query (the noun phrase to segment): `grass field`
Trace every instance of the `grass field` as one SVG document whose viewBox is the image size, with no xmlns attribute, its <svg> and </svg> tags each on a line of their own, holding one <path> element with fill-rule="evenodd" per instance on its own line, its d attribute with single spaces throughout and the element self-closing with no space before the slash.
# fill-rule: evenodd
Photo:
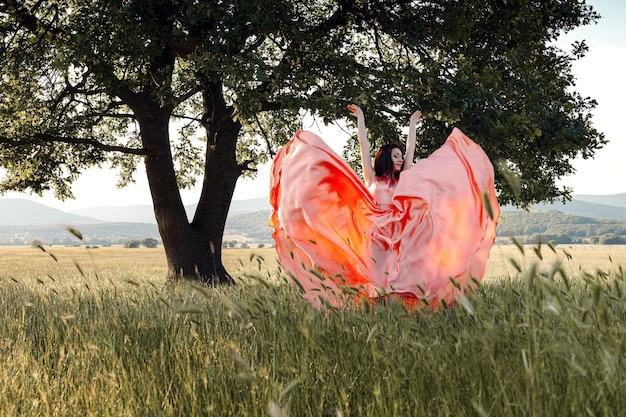
<svg viewBox="0 0 626 417">
<path fill-rule="evenodd" d="M 92 277 L 100 277 L 120 281 L 142 277 L 160 285 L 166 272 L 166 264 L 163 249 L 148 249 L 144 248 L 128 249 L 117 247 L 102 247 L 95 249 L 87 249 L 79 247 L 46 247 L 46 252 L 30 247 L 0 247 L 0 278 L 9 278 L 14 277 L 34 279 L 57 275 L 63 277 L 80 276 L 81 272 Z M 571 277 L 580 276 L 585 273 L 593 273 L 597 270 L 615 271 L 620 265 L 626 267 L 626 245 L 558 245 L 552 251 L 546 244 L 540 247 L 541 260 L 537 255 L 537 246 L 525 245 L 523 254 L 514 244 L 493 246 L 484 281 L 518 277 L 519 273 L 513 263 L 525 268 L 539 261 L 543 264 L 552 266 L 555 262 L 560 262 L 565 272 Z M 274 249 L 264 248 L 262 249 L 225 249 L 223 258 L 226 267 L 236 278 L 246 274 L 260 274 L 274 278 L 281 274 Z"/>
<path fill-rule="evenodd" d="M 248 415 L 253 416 L 579 416 L 620 416 L 626 408 L 626 274 L 620 265 L 626 265 L 626 246 L 565 246 L 556 248 L 506 245 L 494 247 L 484 282 L 468 301 L 456 309 L 410 314 L 399 304 L 339 312 L 313 310 L 283 278 L 272 249 L 226 250 L 225 261 L 240 285 L 230 288 L 209 289 L 188 283 L 165 285 L 165 262 L 162 249 L 82 248 L 0 248 L 0 308 L 4 313 L 0 328 L 0 416 L 140 416 Z"/>
</svg>

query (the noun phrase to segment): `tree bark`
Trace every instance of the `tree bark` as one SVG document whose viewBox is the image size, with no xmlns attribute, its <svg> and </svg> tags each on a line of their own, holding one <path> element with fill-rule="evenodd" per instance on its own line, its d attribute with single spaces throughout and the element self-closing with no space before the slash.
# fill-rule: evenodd
<svg viewBox="0 0 626 417">
<path fill-rule="evenodd" d="M 205 161 L 205 169 L 201 193 L 191 226 L 207 238 L 221 269 L 217 271 L 216 277 L 220 283 L 233 283 L 232 278 L 223 267 L 221 261 L 223 234 L 228 213 L 237 180 L 242 172 L 241 166 L 237 163 L 236 152 L 236 147 L 242 124 L 233 120 L 232 108 L 228 106 L 224 98 L 222 83 L 216 82 L 202 81 L 203 87 L 202 93 L 204 109 L 202 123 L 206 130 L 207 142 Z"/>
<path fill-rule="evenodd" d="M 207 160 L 202 192 L 193 222 L 189 222 L 179 191 L 171 151 L 168 132 L 170 113 L 165 108 L 155 109 L 146 112 L 145 117 L 138 117 L 143 143 L 148 152 L 144 159 L 147 177 L 151 192 L 155 216 L 166 254 L 168 267 L 168 279 L 173 280 L 185 279 L 199 281 L 207 285 L 230 284 L 236 283 L 223 266 L 221 246 L 226 219 L 235 184 L 241 172 L 237 165 L 234 150 L 239 130 L 239 126 L 228 117 L 223 128 L 218 130 L 220 142 L 229 146 L 216 145 L 207 147 Z M 226 151 L 232 147 L 234 152 Z"/>
</svg>

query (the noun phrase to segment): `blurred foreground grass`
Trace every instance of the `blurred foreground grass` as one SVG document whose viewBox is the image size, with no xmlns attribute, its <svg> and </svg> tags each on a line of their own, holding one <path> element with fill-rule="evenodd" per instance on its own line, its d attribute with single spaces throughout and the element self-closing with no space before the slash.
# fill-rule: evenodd
<svg viewBox="0 0 626 417">
<path fill-rule="evenodd" d="M 272 250 L 227 251 L 224 258 L 240 284 L 232 288 L 209 289 L 189 283 L 164 285 L 165 261 L 161 250 L 108 248 L 91 249 L 77 248 L 0 248 L 0 310 L 5 314 L 0 325 L 0 416 L 152 415 L 333 416 L 619 416 L 626 407 L 626 275 L 618 259 L 625 254 L 599 256 L 606 267 L 577 260 L 578 250 L 534 247 L 510 248 L 495 247 L 486 280 L 479 290 L 457 309 L 409 315 L 399 304 L 340 312 L 313 310 L 281 276 Z"/>
</svg>

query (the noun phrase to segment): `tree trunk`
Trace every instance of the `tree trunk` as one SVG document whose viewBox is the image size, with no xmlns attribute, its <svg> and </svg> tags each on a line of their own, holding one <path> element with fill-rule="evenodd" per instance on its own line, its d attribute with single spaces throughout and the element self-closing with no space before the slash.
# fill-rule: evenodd
<svg viewBox="0 0 626 417">
<path fill-rule="evenodd" d="M 227 216 L 237 180 L 242 172 L 241 166 L 237 163 L 236 152 L 236 146 L 241 128 L 241 124 L 232 119 L 232 108 L 226 105 L 221 82 L 205 82 L 202 93 L 204 109 L 202 123 L 206 130 L 207 144 L 205 159 L 205 169 L 201 193 L 191 226 L 207 238 L 215 256 L 221 267 L 221 259 L 223 236 Z M 222 267 L 223 272 L 216 275 L 222 284 L 225 280 L 232 283 L 232 279 Z"/>
<path fill-rule="evenodd" d="M 238 175 L 236 171 L 226 170 L 230 175 L 219 169 L 220 158 L 217 154 L 207 163 L 209 176 L 205 175 L 204 187 L 193 223 L 189 222 L 180 194 L 176 179 L 169 139 L 169 111 L 155 109 L 145 118 L 139 118 L 143 141 L 148 153 L 145 158 L 146 172 L 152 197 L 155 216 L 166 254 L 168 267 L 168 278 L 172 280 L 185 279 L 200 281 L 208 285 L 227 284 L 235 284 L 223 265 L 221 255 L 222 237 L 230 202 Z"/>
</svg>

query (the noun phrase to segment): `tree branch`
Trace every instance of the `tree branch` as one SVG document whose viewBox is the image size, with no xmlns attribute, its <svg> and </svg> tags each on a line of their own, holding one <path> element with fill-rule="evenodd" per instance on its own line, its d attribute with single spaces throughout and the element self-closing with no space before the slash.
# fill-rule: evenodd
<svg viewBox="0 0 626 417">
<path fill-rule="evenodd" d="M 268 151 L 269 152 L 272 159 L 275 157 L 275 153 L 272 149 L 271 145 L 270 140 L 267 134 L 264 130 L 262 125 L 258 117 L 258 113 L 257 115 L 256 112 L 254 116 L 258 127 L 261 132 L 261 133 L 265 140 Z"/>
<path fill-rule="evenodd" d="M 83 145 L 89 145 L 99 150 L 113 152 L 118 152 L 126 154 L 141 155 L 147 155 L 148 153 L 147 149 L 143 148 L 131 148 L 123 146 L 111 145 L 102 143 L 94 139 L 61 137 L 43 133 L 37 133 L 30 137 L 23 140 L 14 140 L 0 135 L 0 144 L 6 144 L 15 147 L 22 147 L 29 144 L 34 144 L 43 142 L 52 143 L 61 143 Z"/>
<path fill-rule="evenodd" d="M 134 119 L 137 117 L 131 113 L 122 113 L 102 112 L 95 112 L 75 117 L 78 119 L 102 118 L 125 119 Z"/>
<path fill-rule="evenodd" d="M 174 107 L 186 101 L 193 96 L 201 92 L 203 88 L 200 84 L 181 95 L 174 98 Z"/>
<path fill-rule="evenodd" d="M 240 167 L 242 171 L 247 171 L 256 172 L 259 171 L 255 168 L 251 168 L 250 165 L 251 164 L 255 162 L 254 160 L 245 160 L 238 166 Z"/>
<path fill-rule="evenodd" d="M 261 105 L 261 109 L 259 110 L 263 112 L 268 111 L 275 111 L 283 109 L 283 105 L 277 102 L 273 101 L 262 100 Z"/>
<path fill-rule="evenodd" d="M 246 55 L 257 49 L 260 45 L 262 45 L 266 38 L 265 36 L 259 36 L 257 40 L 249 45 L 249 46 L 243 49 L 242 54 L 242 55 Z"/>
</svg>

